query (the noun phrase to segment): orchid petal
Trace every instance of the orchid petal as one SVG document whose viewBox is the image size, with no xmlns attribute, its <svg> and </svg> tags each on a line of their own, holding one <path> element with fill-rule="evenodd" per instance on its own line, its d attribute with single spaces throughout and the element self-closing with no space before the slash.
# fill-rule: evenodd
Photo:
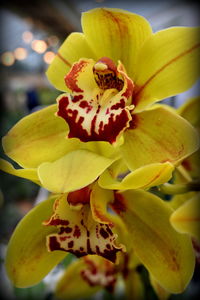
<svg viewBox="0 0 200 300">
<path fill-rule="evenodd" d="M 190 238 L 175 231 L 169 222 L 169 220 L 172 210 L 167 203 L 156 196 L 150 193 L 139 190 L 137 191 L 128 191 L 121 193 L 116 193 L 116 198 L 112 205 L 113 208 L 119 215 L 125 223 L 132 238 L 131 242 L 135 253 L 144 265 L 152 275 L 159 283 L 162 287 L 173 293 L 181 293 L 185 288 L 191 279 L 194 269 L 195 259 L 192 244 Z"/>
<path fill-rule="evenodd" d="M 175 210 L 184 204 L 189 199 L 196 195 L 196 192 L 187 192 L 189 193 L 179 194 L 178 194 L 172 197 L 172 198 L 169 202 L 170 207 L 174 210 Z"/>
<path fill-rule="evenodd" d="M 121 147 L 123 156 L 129 168 L 133 170 L 143 165 L 154 163 L 162 163 L 168 161 L 174 164 L 176 164 L 197 150 L 199 146 L 199 139 L 196 131 L 186 120 L 164 107 L 159 107 L 134 115 L 132 129 L 128 129 L 124 134 L 124 143 Z"/>
<path fill-rule="evenodd" d="M 54 207 L 54 213 L 44 224 L 48 226 L 56 226 L 60 228 L 60 231 L 57 233 L 49 235 L 47 240 L 48 246 L 49 251 L 61 250 L 73 253 L 78 257 L 84 256 L 88 254 L 96 254 L 106 258 L 114 263 L 116 260 L 116 255 L 118 251 L 121 251 L 122 247 L 121 245 L 118 246 L 114 243 L 117 237 L 112 231 L 111 227 L 107 224 L 99 223 L 93 220 L 89 204 L 85 204 L 81 207 L 76 207 L 70 206 L 67 200 L 70 196 L 70 193 L 68 196 L 65 194 L 59 197 L 56 201 Z"/>
<path fill-rule="evenodd" d="M 109 210 L 108 205 L 114 200 L 113 196 L 114 196 L 112 191 L 110 191 L 103 189 L 97 183 L 93 185 L 90 198 L 90 203 L 92 215 L 93 219 L 97 222 L 110 225 L 112 226 L 112 231 L 116 234 L 118 238 L 117 239 L 121 247 L 123 252 L 125 252 L 129 250 L 129 244 L 127 244 L 127 241 L 130 237 L 126 228 L 120 217 Z"/>
<path fill-rule="evenodd" d="M 155 102 L 185 91 L 191 87 L 199 77 L 199 52 L 200 48 L 199 33 L 199 28 L 176 27 L 159 31 L 150 37 L 146 42 L 138 55 L 134 81 L 137 87 L 135 94 L 133 97 L 133 101 L 136 106 L 135 112 L 141 111 L 147 106 Z"/>
<path fill-rule="evenodd" d="M 145 189 L 149 188 L 153 186 L 159 185 L 168 181 L 171 177 L 174 169 L 173 165 L 167 162 L 162 164 L 160 163 L 150 164 L 143 167 L 141 167 L 134 171 L 128 174 L 121 182 L 112 177 L 111 172 L 110 174 L 109 170 L 105 170 L 103 174 L 100 177 L 98 181 L 99 185 L 103 188 L 115 190 L 140 189 Z"/>
<path fill-rule="evenodd" d="M 185 102 L 182 106 L 180 106 L 178 110 L 177 110 L 180 115 L 187 120 L 195 127 L 199 128 L 200 130 L 200 118 L 199 114 L 200 108 L 200 97 L 194 97 Z"/>
<path fill-rule="evenodd" d="M 197 179 L 199 178 L 199 174 L 200 158 L 200 150 L 198 150 L 190 156 L 185 159 L 182 163 L 182 165 L 185 169 L 190 175 L 193 179 Z"/>
<path fill-rule="evenodd" d="M 98 184 L 95 184 L 92 189 L 91 193 L 90 202 L 91 207 L 92 215 L 95 221 L 100 222 L 104 224 L 112 224 L 113 226 L 113 220 L 112 218 L 113 216 L 107 212 L 107 207 L 109 203 L 113 201 L 113 192 L 111 191 L 105 190 L 99 187 Z"/>
<path fill-rule="evenodd" d="M 108 166 L 112 164 L 114 160 L 106 158 L 89 151 L 85 150 L 78 150 L 69 153 L 56 161 L 51 163 L 44 163 L 39 166 L 38 171 L 38 175 L 43 186 L 48 190 L 54 193 L 64 193 L 80 189 L 96 180 L 97 178 Z"/>
<path fill-rule="evenodd" d="M 10 163 L 3 159 L 0 159 L 0 170 L 1 170 L 7 173 L 23 178 L 33 181 L 35 183 L 40 185 L 40 182 L 37 174 L 37 170 L 32 168 L 28 169 L 15 169 Z"/>
<path fill-rule="evenodd" d="M 159 300 L 165 300 L 169 299 L 170 295 L 170 293 L 159 284 L 155 279 L 154 277 L 153 279 L 153 275 L 152 277 L 150 273 L 150 282 Z"/>
<path fill-rule="evenodd" d="M 109 171 L 112 175 L 112 177 L 124 178 L 127 174 L 129 174 L 130 171 L 129 170 L 123 158 L 121 158 L 117 160 L 109 167 Z"/>
<path fill-rule="evenodd" d="M 55 293 L 56 298 L 63 300 L 75 300 L 80 298 L 80 299 L 91 296 L 101 289 L 101 286 L 92 286 L 83 278 L 82 273 L 86 268 L 87 266 L 84 259 L 82 258 L 80 259 L 75 261 L 70 264 L 65 271 L 59 280 L 57 281 Z"/>
<path fill-rule="evenodd" d="M 183 233 L 187 233 L 192 236 L 196 238 L 200 241 L 200 194 L 198 193 L 193 197 L 182 205 L 176 210 L 173 213 L 170 218 L 170 221 L 173 227 L 179 232 Z"/>
<path fill-rule="evenodd" d="M 69 71 L 72 66 L 73 63 L 77 61 L 81 58 L 83 57 L 88 58 L 92 58 L 96 59 L 96 57 L 86 41 L 85 36 L 81 33 L 71 33 L 67 38 L 59 49 L 58 52 L 53 61 L 49 67 L 46 74 L 49 80 L 58 90 L 65 91 L 70 91 L 67 87 L 64 79 L 66 75 Z"/>
<path fill-rule="evenodd" d="M 46 241 L 46 236 L 55 231 L 55 228 L 42 226 L 42 222 L 51 214 L 53 203 L 55 199 L 53 197 L 39 204 L 28 213 L 20 222 L 17 226 L 9 242 L 7 252 L 5 265 L 9 277 L 15 286 L 23 288 L 37 284 L 49 273 L 51 269 L 59 263 L 66 255 L 66 253 L 58 251 L 51 253 L 47 252 Z"/>
<path fill-rule="evenodd" d="M 200 137 L 200 118 L 199 114 L 200 108 L 200 97 L 195 97 L 197 98 L 192 98 L 187 101 L 180 107 L 179 106 L 178 112 L 181 116 L 190 122 L 197 130 Z M 199 150 L 184 160 L 182 163 L 183 166 L 186 170 L 191 176 L 193 178 L 198 178 L 199 176 L 200 156 L 200 150 Z"/>
<path fill-rule="evenodd" d="M 67 132 L 68 128 L 66 124 L 62 119 L 55 116 L 56 109 L 56 105 L 52 105 L 48 107 L 43 109 L 42 109 L 27 116 L 20 120 L 8 133 L 3 139 L 3 147 L 6 154 L 20 165 L 26 168 L 35 168 L 43 162 L 48 161 L 53 161 L 66 154 L 67 153 L 76 149 L 80 143 L 77 139 L 66 139 Z"/>
<path fill-rule="evenodd" d="M 98 8 L 99 9 L 93 9 L 87 12 L 83 13 L 82 18 L 82 26 L 86 39 L 88 43 L 95 52 L 98 58 L 105 57 L 105 56 L 111 58 L 116 64 L 119 59 L 124 65 L 130 77 L 132 77 L 134 73 L 137 56 L 145 40 L 148 39 L 152 32 L 149 24 L 144 18 L 140 16 L 120 9 Z"/>
<path fill-rule="evenodd" d="M 81 142 L 80 147 L 80 149 L 88 150 L 102 156 L 113 159 L 117 159 L 120 158 L 120 154 L 119 147 L 113 147 L 110 143 L 102 141 L 97 141 L 93 142 L 86 142 L 88 143 Z"/>
</svg>

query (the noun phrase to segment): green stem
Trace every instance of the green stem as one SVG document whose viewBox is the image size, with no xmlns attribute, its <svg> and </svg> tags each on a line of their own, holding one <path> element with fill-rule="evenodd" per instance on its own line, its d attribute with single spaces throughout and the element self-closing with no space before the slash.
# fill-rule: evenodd
<svg viewBox="0 0 200 300">
<path fill-rule="evenodd" d="M 192 191 L 200 191 L 200 181 L 191 181 L 191 182 L 183 184 L 172 184 L 166 183 L 160 186 L 159 187 L 159 191 L 163 192 L 162 193 L 171 195 L 178 194 L 183 194 Z"/>
</svg>

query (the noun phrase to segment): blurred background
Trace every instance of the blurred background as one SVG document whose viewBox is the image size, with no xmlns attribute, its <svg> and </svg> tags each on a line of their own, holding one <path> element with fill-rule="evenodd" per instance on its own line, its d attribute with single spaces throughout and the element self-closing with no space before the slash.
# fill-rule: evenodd
<svg viewBox="0 0 200 300">
<path fill-rule="evenodd" d="M 22 117 L 44 106 L 54 103 L 56 98 L 60 93 L 52 87 L 45 76 L 45 72 L 61 44 L 70 33 L 76 31 L 81 31 L 80 19 L 81 13 L 92 8 L 103 6 L 121 8 L 141 15 L 148 19 L 155 31 L 171 26 L 199 26 L 199 6 L 194 2 L 172 1 L 161 1 L 95 0 L 34 0 L 30 1 L 24 0 L 8 0 L 1 3 L 0 20 L 0 42 L 1 84 L 0 88 L 1 110 L 0 109 L 1 119 L 0 137 L 4 136 L 9 129 Z M 40 189 L 34 184 L 25 180 L 0 172 L 0 258 L 3 262 L 8 241 L 17 223 L 33 206 L 35 202 L 40 201 L 46 197 L 46 191 Z M 36 287 L 22 290 L 14 288 L 9 281 L 1 263 L 0 276 L 0 295 L 4 295 L 6 299 L 21 300 L 30 299 L 52 299 L 52 291 L 56 276 L 55 271 Z M 197 83 L 193 88 L 183 94 L 166 100 L 167 103 L 177 107 L 188 98 L 199 95 L 199 86 Z M 189 299 L 187 294 L 172 299 Z M 0 151 L 1 157 L 6 158 L 1 147 Z"/>
</svg>

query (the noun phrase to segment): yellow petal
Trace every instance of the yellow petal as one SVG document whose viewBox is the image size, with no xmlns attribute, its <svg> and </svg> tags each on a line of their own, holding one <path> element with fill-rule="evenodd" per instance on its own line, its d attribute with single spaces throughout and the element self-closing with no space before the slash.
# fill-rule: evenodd
<svg viewBox="0 0 200 300">
<path fill-rule="evenodd" d="M 160 285 L 155 279 L 154 277 L 153 279 L 153 275 L 152 277 L 150 273 L 150 282 L 159 300 L 166 300 L 170 297 L 170 293 L 161 286 Z"/>
<path fill-rule="evenodd" d="M 198 150 L 190 156 L 185 159 L 182 163 L 182 165 L 184 168 L 190 175 L 193 179 L 197 179 L 199 178 L 199 174 L 200 158 L 200 150 Z"/>
<path fill-rule="evenodd" d="M 187 101 L 181 106 L 179 107 L 178 112 L 181 116 L 187 120 L 195 127 L 200 129 L 200 118 L 199 114 L 200 108 L 200 97 L 194 97 L 196 98 L 192 98 Z"/>
<path fill-rule="evenodd" d="M 112 175 L 112 177 L 118 177 L 122 178 L 122 176 L 124 176 L 128 174 L 130 172 L 126 164 L 125 163 L 124 159 L 121 159 L 121 158 L 116 161 L 109 167 L 109 171 Z"/>
<path fill-rule="evenodd" d="M 99 184 L 102 188 L 115 190 L 140 189 L 145 189 L 149 188 L 153 186 L 159 185 L 170 180 L 172 173 L 174 169 L 173 165 L 167 162 L 165 163 L 158 163 L 147 165 L 129 173 L 121 182 L 112 177 L 111 172 L 110 174 L 109 170 L 105 170 L 103 174 L 100 177 L 98 181 Z"/>
<path fill-rule="evenodd" d="M 105 190 L 100 188 L 98 185 L 99 184 L 95 184 L 92 189 L 91 193 L 90 202 L 92 214 L 95 221 L 100 222 L 106 224 L 111 224 L 113 223 L 111 213 L 110 215 L 107 211 L 107 205 L 111 202 L 113 201 L 113 195 L 112 191 Z"/>
<path fill-rule="evenodd" d="M 102 287 L 98 286 L 92 286 L 85 280 L 84 279 L 82 275 L 82 271 L 86 268 L 86 264 L 84 258 L 77 260 L 68 266 L 66 270 L 58 281 L 56 285 L 56 287 L 55 294 L 56 298 L 63 300 L 75 300 L 84 298 L 89 297 L 96 293 Z"/>
<path fill-rule="evenodd" d="M 88 254 L 96 254 L 105 258 L 115 263 L 117 257 L 116 256 L 117 252 L 121 251 L 122 247 L 121 245 L 117 246 L 115 243 L 117 236 L 112 232 L 112 228 L 110 225 L 101 223 L 94 221 L 89 204 L 85 204 L 80 208 L 70 206 L 67 200 L 72 196 L 73 192 L 67 195 L 65 194 L 61 196 L 56 201 L 54 207 L 54 214 L 44 224 L 48 226 L 56 226 L 60 228 L 60 231 L 57 233 L 49 235 L 47 241 L 49 251 L 61 250 L 69 252 L 74 254 L 78 257 L 84 256 Z M 73 193 L 76 195 L 77 197 L 77 191 Z M 80 194 L 83 191 L 79 190 Z"/>
<path fill-rule="evenodd" d="M 176 195 L 172 197 L 172 198 L 169 202 L 170 207 L 174 209 L 172 210 L 175 210 L 187 201 L 194 196 L 195 196 L 196 192 L 188 192 L 190 193 L 178 194 Z"/>
<path fill-rule="evenodd" d="M 162 287 L 173 293 L 181 293 L 190 281 L 193 274 L 195 261 L 193 248 L 190 238 L 185 235 L 179 233 L 174 230 L 169 221 L 172 210 L 167 203 L 156 196 L 150 193 L 139 190 L 137 191 L 128 191 L 121 193 L 116 193 L 115 201 L 112 206 L 115 211 L 119 214 L 126 225 L 128 230 L 132 237 L 131 241 L 135 253 L 150 273 L 152 274 Z"/>
<path fill-rule="evenodd" d="M 200 47 L 199 32 L 199 28 L 175 27 L 160 31 L 153 35 L 147 40 L 139 54 L 135 71 L 135 76 L 134 81 L 137 87 L 134 99 L 137 104 L 136 111 L 141 111 L 146 106 L 154 102 L 177 94 L 183 92 L 191 87 L 199 77 L 199 54 Z"/>
<path fill-rule="evenodd" d="M 117 241 L 119 242 L 123 252 L 128 251 L 129 247 L 129 245 L 123 246 L 128 243 L 127 242 L 128 238 L 129 238 L 127 230 L 124 224 L 120 218 L 116 215 L 108 211 L 108 207 L 109 203 L 113 202 L 114 198 L 113 197 L 113 191 L 109 191 L 101 188 L 99 187 L 98 183 L 97 183 L 92 186 L 92 189 L 90 199 L 90 203 L 92 215 L 93 219 L 97 222 L 99 222 L 105 224 L 110 224 L 112 227 L 112 231 L 116 234 L 118 238 Z"/>
<path fill-rule="evenodd" d="M 67 125 L 62 119 L 55 116 L 55 113 L 57 109 L 57 105 L 52 105 L 39 111 L 33 113 L 25 117 L 18 122 L 8 133 L 3 139 L 3 147 L 6 154 L 20 165 L 26 168 L 35 168 L 43 162 L 48 161 L 53 161 L 57 159 L 67 153 L 77 148 L 79 144 L 79 141 L 75 139 L 66 139 L 67 132 L 68 130 Z"/>
<path fill-rule="evenodd" d="M 6 260 L 5 264 L 8 275 L 11 280 L 16 287 L 28 287 L 36 284 L 42 280 L 50 271 L 57 264 L 65 257 L 66 253 L 58 251 L 51 253 L 47 252 L 46 241 L 46 236 L 56 230 L 52 227 L 46 227 L 41 223 L 51 214 L 53 203 L 56 198 L 49 198 L 49 199 L 39 204 L 28 213 L 20 222 L 14 232 L 8 245 Z"/>
<path fill-rule="evenodd" d="M 30 180 L 36 183 L 36 184 L 40 184 L 40 182 L 37 174 L 37 170 L 32 168 L 33 169 L 15 169 L 10 163 L 3 159 L 0 159 L 0 170 L 1 170 L 10 174 L 23 178 Z"/>
<path fill-rule="evenodd" d="M 195 129 L 184 119 L 175 113 L 165 107 L 156 107 L 156 108 L 134 115 L 133 122 L 135 128 L 128 130 L 124 133 L 124 143 L 121 147 L 123 156 L 128 166 L 132 170 L 146 164 L 156 163 L 160 162 L 161 163 L 168 161 L 174 164 L 176 164 L 197 150 L 199 146 L 199 138 Z"/>
<path fill-rule="evenodd" d="M 119 147 L 114 147 L 108 142 L 100 141 L 96 141 L 94 142 L 90 142 L 84 143 L 83 141 L 80 145 L 80 149 L 83 149 L 88 150 L 105 157 L 110 158 L 116 159 L 120 157 Z"/>
<path fill-rule="evenodd" d="M 44 163 L 39 166 L 38 170 L 38 174 L 42 184 L 45 188 L 54 193 L 64 193 L 76 190 L 81 188 L 91 183 L 96 180 L 99 175 L 111 164 L 112 164 L 113 160 L 109 159 L 86 150 L 78 150 L 70 153 L 64 156 L 58 160 L 52 163 Z"/>
<path fill-rule="evenodd" d="M 96 59 L 96 57 L 90 47 L 89 47 L 84 35 L 81 33 L 71 33 L 67 38 L 59 49 L 58 52 L 53 61 L 49 67 L 46 74 L 49 80 L 58 90 L 65 91 L 69 91 L 69 90 L 66 85 L 64 79 L 66 75 L 69 71 L 72 66 L 73 63 L 77 61 L 81 58 L 92 58 Z"/>
<path fill-rule="evenodd" d="M 116 64 L 119 59 L 124 65 L 126 69 L 129 76 L 132 77 L 134 73 L 137 56 L 145 40 L 150 37 L 152 32 L 150 25 L 143 17 L 120 9 L 98 8 L 94 9 L 82 14 L 82 25 L 85 36 L 88 43 L 95 52 L 98 58 L 105 57 L 105 56 L 115 61 Z"/>
<path fill-rule="evenodd" d="M 197 130 L 200 137 L 200 113 L 199 115 L 200 107 L 200 97 L 194 97 L 196 98 L 192 98 L 187 101 L 178 109 L 178 113 L 184 118 L 190 122 Z M 193 178 L 198 178 L 199 176 L 200 155 L 200 150 L 199 150 L 184 160 L 182 164 L 183 166 L 186 170 L 192 177 Z"/>
<path fill-rule="evenodd" d="M 200 241 L 200 195 L 199 193 L 179 207 L 178 209 L 174 211 L 170 218 L 170 221 L 173 227 L 179 232 L 183 233 L 187 233 L 192 236 L 196 238 Z"/>
</svg>

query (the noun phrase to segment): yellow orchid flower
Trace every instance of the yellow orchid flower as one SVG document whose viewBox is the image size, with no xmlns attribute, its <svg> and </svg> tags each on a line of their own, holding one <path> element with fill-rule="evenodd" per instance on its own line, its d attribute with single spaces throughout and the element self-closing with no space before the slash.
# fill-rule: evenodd
<svg viewBox="0 0 200 300">
<path fill-rule="evenodd" d="M 58 97 L 58 110 L 57 115 L 63 118 L 67 123 L 69 127 L 68 137 L 75 137 L 84 142 L 93 141 L 106 141 L 113 144 L 123 136 L 121 143 L 120 150 L 128 166 L 132 170 L 146 164 L 153 163 L 161 163 L 167 161 L 177 163 L 198 149 L 198 139 L 196 133 L 188 122 L 165 107 L 149 107 L 155 102 L 184 91 L 191 87 L 200 75 L 197 66 L 200 45 L 199 40 L 199 28 L 192 28 L 176 27 L 163 30 L 153 34 L 150 25 L 143 17 L 120 9 L 98 8 L 82 14 L 82 23 L 83 33 L 72 33 L 62 45 L 47 72 L 47 77 L 54 86 L 60 90 L 68 92 Z"/>
<path fill-rule="evenodd" d="M 196 80 L 197 76 L 194 65 L 197 50 L 195 33 L 197 29 L 191 28 L 173 28 L 152 34 L 150 26 L 146 20 L 138 15 L 115 9 L 96 9 L 83 14 L 82 20 L 84 33 L 73 33 L 64 43 L 54 61 L 47 72 L 49 79 L 60 89 L 68 90 L 67 84 L 72 88 L 73 100 L 70 105 L 79 105 L 79 112 L 86 113 L 88 119 L 83 122 L 89 126 L 93 124 L 92 142 L 83 143 L 79 140 L 88 140 L 86 132 L 82 125 L 83 117 L 77 117 L 77 124 L 68 122 L 69 128 L 62 118 L 54 117 L 58 106 L 52 105 L 24 118 L 13 127 L 3 139 L 3 147 L 6 155 L 15 161 L 25 169 L 15 171 L 8 162 L 2 161 L 0 166 L 3 171 L 32 180 L 40 185 L 36 169 L 44 162 L 52 162 L 75 150 L 82 149 L 88 150 L 111 159 L 123 156 L 128 169 L 133 170 L 144 165 L 167 162 L 178 163 L 197 149 L 198 145 L 198 140 L 192 127 L 185 121 L 165 106 L 154 106 L 143 112 L 143 107 L 172 94 L 186 89 Z M 90 29 L 90 22 L 96 24 L 95 28 L 104 41 L 104 45 L 100 47 L 98 34 L 94 36 Z M 60 95 L 58 115 L 67 114 L 61 107 L 67 103 Z M 86 100 L 81 100 L 81 92 L 73 91 L 75 79 L 75 86 L 87 93 Z M 114 147 L 110 144 L 116 139 L 120 132 L 125 137 L 116 144 L 120 147 Z M 101 103 L 97 107 L 93 99 L 89 105 L 87 101 L 91 95 L 97 97 Z M 82 124 L 79 129 L 80 136 L 72 138 L 73 132 L 79 123 Z M 170 43 L 171 36 L 181 43 Z M 176 67 L 179 72 L 179 78 L 174 79 Z M 99 141 L 97 126 L 99 123 L 101 136 Z M 105 123 L 110 119 L 113 124 L 112 128 Z M 166 88 L 160 86 L 164 77 Z M 104 79 L 111 78 L 108 85 Z M 73 107 L 68 116 L 73 115 Z M 108 139 L 103 137 L 107 131 Z M 70 138 L 65 138 L 67 131 Z M 164 48 L 168 49 L 166 57 Z M 96 106 L 98 114 L 94 114 Z M 159 83 L 159 89 L 154 88 Z M 143 56 L 147 62 L 143 63 Z M 192 72 L 187 71 L 194 67 Z M 146 60 L 151 55 L 151 60 Z M 127 33 L 122 35 L 123 30 Z M 115 115 L 111 110 L 115 111 Z"/>
<path fill-rule="evenodd" d="M 148 192 L 135 189 L 139 187 L 143 188 L 144 181 L 140 179 L 142 173 L 145 178 L 145 172 L 141 169 L 132 172 L 130 177 L 125 181 L 115 179 L 119 178 L 115 161 L 108 172 L 114 171 L 116 178 L 105 180 L 107 173 L 107 168 L 97 181 L 89 183 L 85 181 L 80 182 L 79 178 L 75 179 L 71 177 L 77 164 L 76 160 L 71 159 L 72 152 L 67 155 L 71 163 L 67 165 L 62 158 L 50 163 L 43 163 L 38 169 L 38 175 L 44 187 L 57 195 L 39 204 L 28 214 L 21 221 L 13 234 L 8 246 L 6 261 L 6 267 L 10 278 L 17 287 L 26 287 L 38 283 L 57 264 L 62 260 L 66 252 L 70 252 L 79 257 L 90 255 L 98 255 L 118 265 L 118 258 L 121 253 L 133 251 L 138 258 L 158 283 L 162 287 L 172 293 L 181 293 L 190 281 L 194 268 L 194 253 L 190 238 L 179 233 L 170 225 L 169 220 L 172 210 L 169 205 L 158 197 Z M 154 184 L 158 184 L 169 179 L 174 168 L 166 163 L 156 165 L 160 171 L 160 181 L 152 174 L 152 179 L 147 174 L 145 188 L 150 187 Z M 114 213 L 107 211 L 108 206 Z M 75 190 L 79 184 L 80 189 Z M 132 276 L 137 277 L 133 272 Z"/>
</svg>

